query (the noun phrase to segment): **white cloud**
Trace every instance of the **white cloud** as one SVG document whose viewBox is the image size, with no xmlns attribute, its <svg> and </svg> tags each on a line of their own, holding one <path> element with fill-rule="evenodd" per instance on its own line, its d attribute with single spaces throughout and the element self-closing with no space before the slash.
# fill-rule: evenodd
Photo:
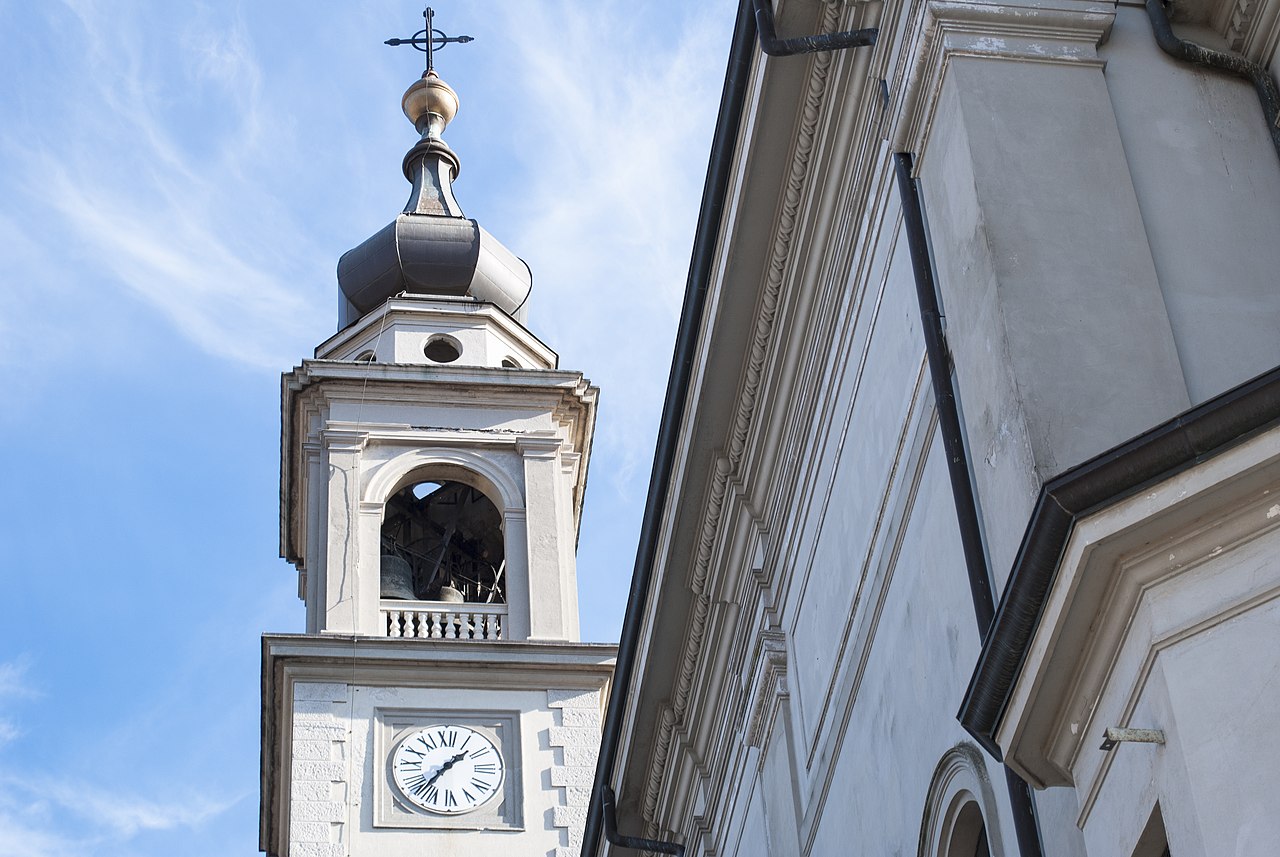
<svg viewBox="0 0 1280 857">
<path fill-rule="evenodd" d="M 528 121 L 540 121 L 539 133 L 528 135 L 527 163 L 533 186 L 525 226 L 511 241 L 530 261 L 535 273 L 534 308 L 543 335 L 602 386 L 609 417 L 597 439 L 597 452 L 608 450 L 614 466 L 608 477 L 618 495 L 635 494 L 633 480 L 646 469 L 671 354 L 672 334 L 683 295 L 705 164 L 728 45 L 727 23 L 733 19 L 731 3 L 708 3 L 691 9 L 675 43 L 659 43 L 642 10 L 623 15 L 617 3 L 583 4 L 560 1 L 550 7 L 512 6 L 506 21 L 526 72 Z M 573 308 L 572 313 L 537 315 L 540 301 Z"/>
<path fill-rule="evenodd" d="M 44 253 L 28 250 L 35 276 L 54 274 L 88 290 L 112 278 L 132 297 L 154 308 L 183 335 L 210 354 L 252 366 L 275 369 L 292 364 L 330 325 L 332 300 L 318 301 L 310 280 L 322 288 L 332 260 L 321 262 L 306 231 L 284 206 L 277 189 L 261 180 L 262 171 L 271 172 L 266 136 L 290 133 L 261 98 L 261 74 L 241 23 L 221 24 L 204 12 L 189 20 L 176 46 L 188 72 L 185 80 L 171 81 L 147 53 L 155 37 L 144 37 L 136 23 L 140 12 L 78 2 L 70 4 L 83 29 L 79 65 L 54 87 L 64 100 L 57 120 L 10 143 L 13 175 L 31 210 L 48 221 L 34 228 L 28 223 L 14 243 L 43 245 Z M 218 122 L 207 121 L 200 110 L 225 103 Z M 80 133 L 81 117 L 93 116 L 92 134 Z M 67 259 L 79 258 L 81 270 Z"/>
<path fill-rule="evenodd" d="M 11 698 L 30 698 L 38 695 L 36 689 L 27 681 L 27 674 L 30 667 L 30 658 L 24 655 L 14 659 L 0 664 L 0 699 Z"/>
<path fill-rule="evenodd" d="M 49 855 L 83 854 L 126 842 L 141 832 L 195 828 L 225 811 L 239 800 L 215 800 L 199 795 L 187 795 L 164 802 L 128 794 L 116 786 L 20 777 L 0 773 L 0 857 L 43 857 Z M 69 816 L 80 822 L 70 825 Z"/>
</svg>

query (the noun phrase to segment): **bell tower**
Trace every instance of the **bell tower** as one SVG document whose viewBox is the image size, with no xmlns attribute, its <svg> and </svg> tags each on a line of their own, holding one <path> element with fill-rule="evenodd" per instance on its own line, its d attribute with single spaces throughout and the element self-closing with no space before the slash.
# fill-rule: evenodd
<svg viewBox="0 0 1280 857">
<path fill-rule="evenodd" d="M 410 199 L 393 221 L 341 257 L 338 266 L 339 330 L 282 380 L 281 552 L 298 570 L 299 594 L 307 606 L 304 635 L 264 635 L 261 849 L 274 857 L 442 853 L 577 854 L 615 649 L 579 642 L 575 556 L 598 392 L 580 373 L 558 369 L 558 356 L 524 326 L 533 278 L 527 265 L 463 212 L 451 188 L 461 163 L 442 135 L 459 110 L 459 96 L 434 71 L 430 51 L 457 40 L 434 29 L 429 8 L 426 28 L 406 43 L 426 48 L 428 69 L 403 95 L 402 109 L 420 136 L 402 162 Z"/>
</svg>

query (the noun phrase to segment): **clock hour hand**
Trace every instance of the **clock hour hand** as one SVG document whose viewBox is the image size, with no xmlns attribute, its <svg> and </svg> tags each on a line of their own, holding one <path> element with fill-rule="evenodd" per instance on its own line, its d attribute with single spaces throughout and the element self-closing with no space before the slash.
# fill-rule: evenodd
<svg viewBox="0 0 1280 857">
<path fill-rule="evenodd" d="M 427 782 L 425 786 L 430 786 L 436 782 L 442 774 L 454 766 L 458 762 L 467 756 L 467 752 L 461 752 L 454 756 L 443 764 L 431 777 Z"/>
</svg>

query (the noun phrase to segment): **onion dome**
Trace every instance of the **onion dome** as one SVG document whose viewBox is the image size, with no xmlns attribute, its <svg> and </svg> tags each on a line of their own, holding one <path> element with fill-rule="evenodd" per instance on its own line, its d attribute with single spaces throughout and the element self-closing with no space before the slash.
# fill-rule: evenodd
<svg viewBox="0 0 1280 857">
<path fill-rule="evenodd" d="M 428 296 L 470 297 L 496 305 L 523 323 L 533 276 L 528 266 L 472 219 L 466 218 L 452 192 L 452 182 L 460 170 L 459 158 L 443 140 L 441 135 L 460 107 L 457 93 L 431 69 L 407 89 L 402 100 L 403 110 L 422 137 L 404 157 L 403 171 L 412 188 L 407 205 L 394 221 L 342 256 L 337 267 L 341 298 L 339 326 L 344 328 L 399 293 Z"/>
</svg>

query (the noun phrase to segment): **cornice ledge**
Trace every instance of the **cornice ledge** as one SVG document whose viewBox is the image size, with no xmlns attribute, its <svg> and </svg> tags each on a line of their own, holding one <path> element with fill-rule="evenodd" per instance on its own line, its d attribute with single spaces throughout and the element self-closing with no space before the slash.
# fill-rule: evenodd
<svg viewBox="0 0 1280 857">
<path fill-rule="evenodd" d="M 953 57 L 961 56 L 1014 61 L 1103 67 L 1104 63 L 1096 49 L 1109 33 L 1115 17 L 1115 5 L 1104 0 L 1059 0 L 1035 5 L 977 2 L 969 0 L 928 0 L 914 55 L 905 76 L 889 136 L 895 150 L 923 153 L 948 65 Z"/>
</svg>

